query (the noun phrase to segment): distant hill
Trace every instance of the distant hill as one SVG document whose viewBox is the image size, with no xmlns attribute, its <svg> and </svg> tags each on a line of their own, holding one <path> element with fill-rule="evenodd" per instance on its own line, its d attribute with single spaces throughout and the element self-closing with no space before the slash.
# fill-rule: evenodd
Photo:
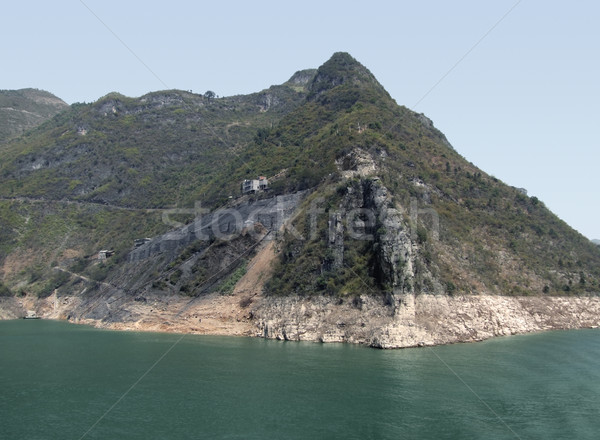
<svg viewBox="0 0 600 440">
<path fill-rule="evenodd" d="M 42 90 L 28 88 L 17 90 L 0 90 L 0 143 L 4 142 L 12 137 L 20 135 L 32 128 L 37 126 L 64 110 L 68 108 L 68 104 L 52 94 Z"/>
<path fill-rule="evenodd" d="M 592 243 L 593 243 L 600 246 L 600 240 L 598 239 L 594 239 L 590 241 L 592 241 Z"/>
</svg>

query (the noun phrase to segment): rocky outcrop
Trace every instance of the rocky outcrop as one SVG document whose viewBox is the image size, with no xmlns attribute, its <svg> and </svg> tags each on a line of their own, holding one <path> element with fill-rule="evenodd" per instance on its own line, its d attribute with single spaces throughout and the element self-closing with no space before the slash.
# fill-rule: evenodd
<svg viewBox="0 0 600 440">
<path fill-rule="evenodd" d="M 290 297 L 286 298 L 265 298 L 252 312 L 256 327 L 256 336 L 273 339 L 300 341 L 340 342 L 356 343 L 381 348 L 396 348 L 480 341 L 492 337 L 554 329 L 570 329 L 600 326 L 600 297 L 514 297 L 483 295 L 479 296 L 458 296 L 405 294 L 393 297 L 392 301 L 371 296 L 362 296 L 343 301 L 336 298 L 317 297 L 313 298 Z"/>
<path fill-rule="evenodd" d="M 307 69 L 305 70 L 297 71 L 286 83 L 295 86 L 301 86 L 303 87 L 310 83 L 314 77 L 317 71 L 316 69 Z"/>
<path fill-rule="evenodd" d="M 339 217 L 349 217 L 353 219 L 352 230 L 348 235 L 354 239 L 367 240 L 372 242 L 376 258 L 373 274 L 381 286 L 398 293 L 414 291 L 415 269 L 416 262 L 419 257 L 417 239 L 413 230 L 415 225 L 411 225 L 413 213 L 402 212 L 393 204 L 390 192 L 380 181 L 377 177 L 362 178 L 359 182 L 350 183 L 346 189 L 346 193 L 337 213 L 331 217 L 329 224 L 329 232 L 330 246 L 334 251 L 338 268 L 343 265 L 343 244 L 344 232 L 340 226 L 342 222 Z M 366 218 L 359 226 L 354 219 L 357 213 Z"/>
<path fill-rule="evenodd" d="M 366 295 L 344 299 L 328 297 L 262 297 L 258 295 L 248 298 L 244 291 L 238 296 L 213 294 L 193 299 L 176 295 L 169 297 L 152 295 L 143 297 L 125 298 L 116 295 L 93 298 L 51 296 L 43 299 L 25 298 L 0 298 L 0 319 L 14 319 L 24 317 L 29 309 L 44 319 L 59 319 L 113 329 L 144 331 L 160 331 L 184 333 L 246 336 L 293 341 L 352 343 L 387 349 L 481 341 L 492 337 L 549 330 L 587 328 L 600 326 L 600 297 L 515 297 L 484 295 L 451 296 L 402 294 L 385 298 Z M 97 313 L 76 313 L 94 309 Z"/>
<path fill-rule="evenodd" d="M 376 181 L 368 181 L 364 181 L 365 207 L 372 209 L 377 213 L 378 224 L 375 233 L 376 242 L 379 246 L 377 256 L 379 272 L 378 276 L 381 282 L 401 291 L 412 290 L 411 280 L 415 277 L 413 267 L 416 256 L 413 247 L 410 230 L 406 227 L 406 223 L 398 209 L 392 206 L 388 190 Z"/>
<path fill-rule="evenodd" d="M 20 303 L 15 297 L 2 297 L 0 300 L 0 320 L 5 320 L 21 318 L 26 315 L 26 309 L 22 301 Z"/>
</svg>

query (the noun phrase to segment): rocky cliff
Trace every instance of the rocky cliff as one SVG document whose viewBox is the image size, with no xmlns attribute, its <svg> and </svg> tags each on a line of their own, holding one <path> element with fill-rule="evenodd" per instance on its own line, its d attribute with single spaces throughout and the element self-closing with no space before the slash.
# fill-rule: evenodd
<svg viewBox="0 0 600 440">
<path fill-rule="evenodd" d="M 548 330 L 600 327 L 600 297 L 511 297 L 488 295 L 461 295 L 455 296 L 402 294 L 384 300 L 365 295 L 347 301 L 336 298 L 315 297 L 309 298 L 296 296 L 283 298 L 264 297 L 248 291 L 239 291 L 230 296 L 210 295 L 195 299 L 149 295 L 143 298 L 120 298 L 116 295 L 92 298 L 51 296 L 45 299 L 17 298 L 0 298 L 0 319 L 12 319 L 22 317 L 30 310 L 45 318 L 62 319 L 112 329 L 258 337 L 290 341 L 333 342 L 356 343 L 378 348 L 398 348 L 481 341 L 492 337 Z M 94 309 L 103 310 L 103 317 L 76 316 L 76 310 Z"/>
<path fill-rule="evenodd" d="M 268 338 L 284 340 L 358 343 L 381 348 L 396 348 L 479 341 L 493 337 L 555 329 L 570 329 L 600 326 L 600 297 L 581 298 L 480 296 L 460 296 L 403 294 L 393 297 L 391 306 L 371 296 L 362 296 L 351 301 L 343 301 L 327 298 L 306 298 L 266 299 L 253 314 L 259 335 Z"/>
</svg>

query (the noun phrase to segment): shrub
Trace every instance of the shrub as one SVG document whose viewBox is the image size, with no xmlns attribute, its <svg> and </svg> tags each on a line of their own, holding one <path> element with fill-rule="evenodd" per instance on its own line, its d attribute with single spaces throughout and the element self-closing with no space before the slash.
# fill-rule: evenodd
<svg viewBox="0 0 600 440">
<path fill-rule="evenodd" d="M 447 292 L 450 296 L 451 295 L 456 291 L 456 287 L 454 283 L 450 281 L 447 284 Z"/>
<path fill-rule="evenodd" d="M 180 269 L 178 269 L 174 271 L 169 278 L 169 282 L 174 285 L 176 285 L 180 279 L 183 273 Z"/>
<path fill-rule="evenodd" d="M 225 295 L 230 295 L 233 291 L 235 287 L 238 282 L 245 274 L 247 270 L 246 263 L 247 262 L 243 262 L 221 285 L 218 290 L 220 294 Z"/>
<path fill-rule="evenodd" d="M 11 296 L 13 295 L 10 289 L 2 283 L 0 281 L 0 297 L 6 297 Z"/>
<path fill-rule="evenodd" d="M 57 289 L 68 282 L 70 279 L 70 274 L 62 271 L 56 271 L 52 277 L 42 288 L 38 293 L 38 298 L 44 298 L 51 295 L 55 289 Z"/>
</svg>

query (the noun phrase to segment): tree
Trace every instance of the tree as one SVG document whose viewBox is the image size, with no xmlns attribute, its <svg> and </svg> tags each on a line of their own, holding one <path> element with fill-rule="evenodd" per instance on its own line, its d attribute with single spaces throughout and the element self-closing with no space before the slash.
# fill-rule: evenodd
<svg viewBox="0 0 600 440">
<path fill-rule="evenodd" d="M 204 97 L 206 98 L 209 103 L 214 99 L 216 95 L 213 91 L 209 90 L 204 93 Z"/>
</svg>

